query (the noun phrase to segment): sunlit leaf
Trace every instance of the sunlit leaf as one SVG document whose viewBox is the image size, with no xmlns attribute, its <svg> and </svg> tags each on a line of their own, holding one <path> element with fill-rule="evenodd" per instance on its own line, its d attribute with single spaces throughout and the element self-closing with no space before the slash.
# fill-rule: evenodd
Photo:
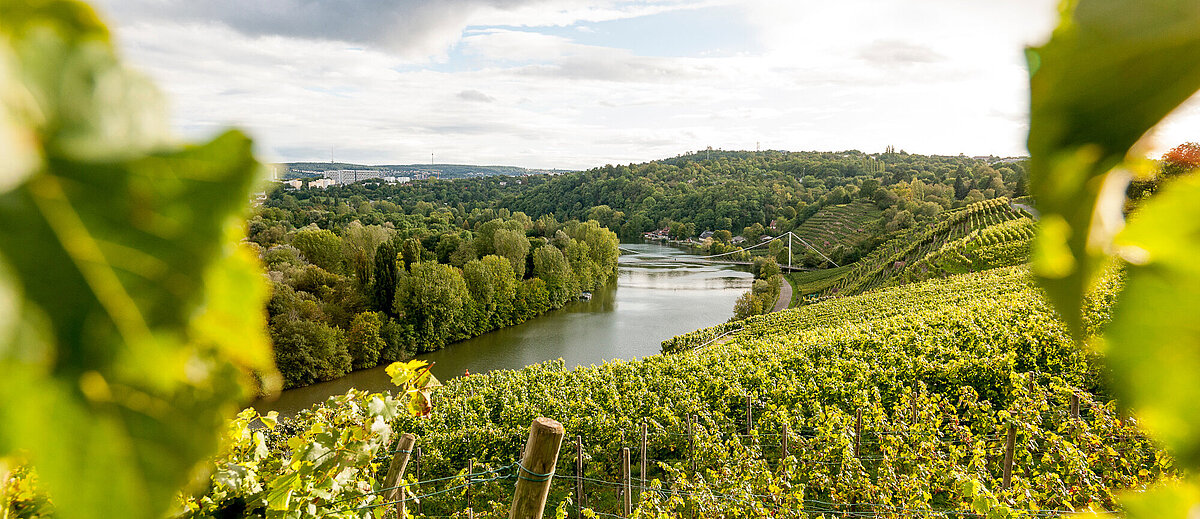
<svg viewBox="0 0 1200 519">
<path fill-rule="evenodd" d="M 1191 176 L 1179 179 L 1167 186 L 1143 207 L 1116 241 L 1116 247 L 1138 262 L 1129 267 L 1126 283 L 1107 333 L 1107 358 L 1123 395 L 1137 411 L 1145 426 L 1172 447 L 1180 462 L 1195 467 L 1200 466 L 1200 389 L 1195 382 L 1200 370 L 1200 320 L 1196 317 L 1200 304 L 1200 216 L 1200 177 Z"/>
<path fill-rule="evenodd" d="M 1078 338 L 1082 333 L 1080 302 L 1102 263 L 1111 226 L 1099 225 L 1101 219 L 1119 219 L 1119 205 L 1097 206 L 1108 172 L 1121 163 L 1132 146 L 1148 130 L 1200 87 L 1200 67 L 1190 65 L 1200 53 L 1200 4 L 1191 0 L 1148 0 L 1134 4 L 1121 0 L 1085 0 L 1064 3 L 1063 20 L 1048 44 L 1027 51 L 1031 75 L 1031 103 L 1029 139 L 1031 188 L 1046 221 L 1065 221 L 1069 228 L 1044 227 L 1033 262 L 1048 296 Z M 1108 191 L 1123 191 L 1123 185 L 1115 181 Z"/>
<path fill-rule="evenodd" d="M 1124 495 L 1120 500 L 1125 512 L 1125 516 L 1131 519 L 1185 519 L 1195 517 L 1196 502 L 1200 502 L 1200 491 L 1193 484 L 1175 483 L 1154 488 L 1145 492 L 1130 492 Z M 1098 514 L 1091 517 L 1104 517 Z"/>
<path fill-rule="evenodd" d="M 28 454 L 61 517 L 160 517 L 201 460 L 217 451 L 217 435 L 247 395 L 241 384 L 251 372 L 270 382 L 274 372 L 263 328 L 263 282 L 254 261 L 238 250 L 239 223 L 259 167 L 244 136 L 232 131 L 203 146 L 171 145 L 158 93 L 142 77 L 119 66 L 103 25 L 85 4 L 60 0 L 32 2 L 0 0 L 0 64 L 6 72 L 0 79 L 0 150 L 32 142 L 37 148 L 17 159 L 37 158 L 34 167 L 0 171 L 0 274 L 12 288 L 0 288 L 0 305 L 13 302 L 0 331 L 0 456 L 18 450 Z M 3 127 L 16 121 L 17 141 Z"/>
</svg>

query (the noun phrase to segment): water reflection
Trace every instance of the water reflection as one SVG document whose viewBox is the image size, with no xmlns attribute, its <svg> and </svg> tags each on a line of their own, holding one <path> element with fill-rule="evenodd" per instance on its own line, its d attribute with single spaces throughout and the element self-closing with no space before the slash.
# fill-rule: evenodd
<svg viewBox="0 0 1200 519">
<path fill-rule="evenodd" d="M 575 302 L 523 324 L 496 331 L 417 357 L 435 363 L 434 374 L 442 380 L 493 369 L 511 369 L 562 357 L 569 367 L 601 363 L 605 360 L 638 358 L 659 353 L 661 341 L 676 335 L 725 321 L 731 315 L 734 302 L 752 283 L 751 274 L 730 267 L 695 262 L 691 256 L 677 249 L 655 244 L 626 244 L 621 247 L 638 252 L 620 256 L 619 274 L 615 283 L 594 293 L 591 300 Z M 274 402 L 256 402 L 254 406 L 263 411 L 273 409 L 288 414 L 352 387 L 373 391 L 389 390 L 391 386 L 383 367 L 355 372 L 338 380 L 287 391 Z"/>
</svg>

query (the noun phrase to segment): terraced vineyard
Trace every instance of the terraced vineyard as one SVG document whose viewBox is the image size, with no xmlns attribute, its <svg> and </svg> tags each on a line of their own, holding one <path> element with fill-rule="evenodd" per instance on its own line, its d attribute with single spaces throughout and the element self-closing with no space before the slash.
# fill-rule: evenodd
<svg viewBox="0 0 1200 519">
<path fill-rule="evenodd" d="M 1029 247 L 1035 233 L 1035 224 L 1033 220 L 1024 217 L 999 224 L 971 231 L 967 236 L 947 243 L 937 250 L 904 269 L 898 276 L 899 281 L 909 282 L 1001 267 L 1024 264 L 1028 259 Z"/>
<path fill-rule="evenodd" d="M 790 306 L 794 307 L 803 305 L 807 298 L 818 297 L 822 292 L 838 283 L 840 279 L 853 269 L 855 265 L 843 265 L 845 266 L 810 271 L 785 274 L 785 278 L 793 285 L 794 294 Z"/>
<path fill-rule="evenodd" d="M 1018 219 L 1023 218 L 1025 214 L 1011 208 L 1008 198 L 998 198 L 978 202 L 957 210 L 942 213 L 936 223 L 929 226 L 914 228 L 901 234 L 880 246 L 838 279 L 836 283 L 830 283 L 818 296 L 851 295 L 878 287 L 896 283 L 899 274 L 928 255 L 939 250 L 948 243 L 964 238 L 974 231 Z"/>
<path fill-rule="evenodd" d="M 849 248 L 853 248 L 868 237 L 870 233 L 867 227 L 883 213 L 873 204 L 860 201 L 855 203 L 824 207 L 793 231 L 796 235 L 804 239 L 827 255 L 839 245 Z M 797 255 L 804 251 L 796 250 Z"/>
</svg>

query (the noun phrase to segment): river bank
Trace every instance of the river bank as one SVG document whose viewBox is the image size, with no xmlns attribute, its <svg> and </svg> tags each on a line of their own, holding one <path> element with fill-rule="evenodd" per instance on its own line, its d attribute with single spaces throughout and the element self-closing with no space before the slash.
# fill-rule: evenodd
<svg viewBox="0 0 1200 519">
<path fill-rule="evenodd" d="M 620 255 L 616 282 L 594 293 L 589 301 L 576 301 L 519 325 L 498 330 L 415 357 L 434 363 L 433 374 L 441 380 L 498 369 L 514 369 L 562 357 L 568 369 L 582 365 L 599 364 L 607 360 L 639 358 L 660 353 L 660 342 L 683 333 L 724 322 L 730 317 L 735 300 L 752 284 L 752 275 L 743 268 L 689 260 L 695 256 L 677 248 L 652 243 L 620 245 L 630 253 Z M 273 409 L 287 416 L 352 387 L 370 391 L 386 391 L 393 387 L 382 366 L 354 372 L 339 379 L 284 391 L 277 399 L 259 399 L 251 405 L 263 412 Z"/>
</svg>

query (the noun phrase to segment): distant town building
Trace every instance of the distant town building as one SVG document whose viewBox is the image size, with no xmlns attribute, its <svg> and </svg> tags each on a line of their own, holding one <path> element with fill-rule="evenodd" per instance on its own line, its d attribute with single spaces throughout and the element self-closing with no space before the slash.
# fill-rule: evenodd
<svg viewBox="0 0 1200 519">
<path fill-rule="evenodd" d="M 326 188 L 339 184 L 334 179 L 328 178 L 323 178 L 310 181 L 308 185 L 313 188 Z"/>
<path fill-rule="evenodd" d="M 652 231 L 647 232 L 643 234 L 644 238 L 650 240 L 665 240 L 669 239 L 669 228 L 663 228 L 663 229 Z"/>
<path fill-rule="evenodd" d="M 376 170 L 333 170 L 324 172 L 323 178 L 333 180 L 335 184 L 341 185 L 354 183 L 363 180 L 382 177 L 388 172 Z"/>
</svg>

